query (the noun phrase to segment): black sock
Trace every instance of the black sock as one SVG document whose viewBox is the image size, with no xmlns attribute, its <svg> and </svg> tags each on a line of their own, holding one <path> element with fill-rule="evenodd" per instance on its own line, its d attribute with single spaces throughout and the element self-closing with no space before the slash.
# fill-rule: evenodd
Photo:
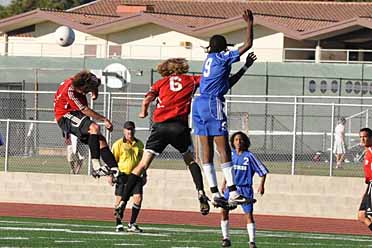
<svg viewBox="0 0 372 248">
<path fill-rule="evenodd" d="M 372 232 L 372 225 L 371 223 L 368 227 Z"/>
<path fill-rule="evenodd" d="M 116 219 L 116 226 L 121 225 L 119 224 L 123 224 L 122 223 L 121 219 L 117 218 Z"/>
<path fill-rule="evenodd" d="M 235 191 L 237 190 L 236 185 L 230 185 L 232 186 L 228 186 L 228 188 L 230 192 Z"/>
<path fill-rule="evenodd" d="M 100 150 L 100 151 L 102 159 L 110 168 L 114 167 L 118 167 L 117 163 L 112 153 L 108 147 L 108 146 L 105 147 Z"/>
<path fill-rule="evenodd" d="M 210 189 L 212 193 L 218 193 L 219 191 L 218 192 L 218 188 L 216 185 L 215 187 L 211 187 Z"/>
<path fill-rule="evenodd" d="M 122 198 L 124 202 L 128 202 L 129 199 L 134 188 L 138 181 L 142 180 L 142 178 L 141 177 L 134 174 L 130 174 L 128 178 L 128 181 L 124 189 L 124 193 L 122 197 Z"/>
<path fill-rule="evenodd" d="M 200 167 L 199 166 L 195 161 L 188 166 L 192 176 L 194 183 L 196 187 L 197 191 L 204 191 L 203 179 Z"/>
<path fill-rule="evenodd" d="M 95 134 L 90 134 L 88 140 L 88 144 L 91 154 L 91 158 L 94 159 L 100 159 L 100 154 L 99 139 L 99 135 Z"/>
<path fill-rule="evenodd" d="M 133 204 L 132 209 L 132 213 L 130 221 L 130 224 L 136 223 L 136 220 L 139 214 L 141 207 L 141 205 Z"/>
</svg>

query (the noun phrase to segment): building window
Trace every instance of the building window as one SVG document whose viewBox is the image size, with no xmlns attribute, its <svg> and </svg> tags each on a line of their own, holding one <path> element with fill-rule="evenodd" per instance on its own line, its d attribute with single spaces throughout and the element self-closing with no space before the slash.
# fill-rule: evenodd
<svg viewBox="0 0 372 248">
<path fill-rule="evenodd" d="M 97 55 L 97 45 L 85 45 L 84 48 L 84 56 L 89 57 L 96 57 Z"/>
<path fill-rule="evenodd" d="M 331 83 L 331 90 L 334 94 L 335 93 L 338 91 L 338 81 L 337 80 L 333 80 Z"/>
<path fill-rule="evenodd" d="M 112 45 L 110 46 L 109 47 L 109 57 L 121 57 L 122 53 L 122 49 L 121 45 Z"/>
<path fill-rule="evenodd" d="M 327 81 L 323 80 L 322 80 L 320 84 L 320 89 L 321 93 L 324 93 L 322 94 L 326 93 L 327 89 Z"/>
<path fill-rule="evenodd" d="M 362 93 L 363 95 L 367 94 L 369 90 L 369 86 L 367 82 L 362 82 Z"/>
<path fill-rule="evenodd" d="M 352 81 L 348 81 L 347 80 L 345 89 L 346 93 L 351 93 L 353 88 L 353 84 Z"/>
<path fill-rule="evenodd" d="M 308 90 L 309 88 L 310 93 L 314 93 L 316 90 L 316 82 L 314 80 L 310 80 L 308 86 Z"/>
<path fill-rule="evenodd" d="M 361 91 L 361 85 L 359 81 L 358 81 L 354 83 L 354 92 L 355 94 L 359 94 Z"/>
</svg>

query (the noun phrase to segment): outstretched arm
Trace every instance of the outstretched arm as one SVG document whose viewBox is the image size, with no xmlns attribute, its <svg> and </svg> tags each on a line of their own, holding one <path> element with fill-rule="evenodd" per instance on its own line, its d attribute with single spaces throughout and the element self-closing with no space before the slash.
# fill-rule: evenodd
<svg viewBox="0 0 372 248">
<path fill-rule="evenodd" d="M 246 39 L 241 47 L 238 48 L 239 54 L 241 55 L 243 54 L 251 48 L 253 44 L 253 15 L 252 11 L 248 9 L 244 12 L 243 17 L 244 21 L 247 23 L 247 30 Z"/>
<path fill-rule="evenodd" d="M 246 59 L 246 61 L 243 67 L 236 73 L 230 77 L 229 78 L 229 88 L 233 87 L 239 80 L 244 74 L 248 68 L 252 65 L 257 58 L 255 54 L 252 52 L 250 53 L 249 53 Z"/>
<path fill-rule="evenodd" d="M 154 94 L 147 94 L 142 103 L 141 110 L 139 114 L 140 119 L 141 118 L 145 118 L 148 114 L 148 109 L 151 102 L 156 98 Z"/>
</svg>

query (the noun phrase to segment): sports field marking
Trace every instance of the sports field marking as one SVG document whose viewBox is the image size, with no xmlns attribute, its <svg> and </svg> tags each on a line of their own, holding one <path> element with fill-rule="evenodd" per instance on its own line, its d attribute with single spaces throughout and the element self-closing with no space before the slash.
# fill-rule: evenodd
<svg viewBox="0 0 372 248">
<path fill-rule="evenodd" d="M 126 243 L 122 243 L 120 244 L 114 244 L 114 246 L 146 246 L 143 244 L 136 244 Z"/>
<path fill-rule="evenodd" d="M 76 240 L 56 240 L 53 242 L 58 243 L 84 243 L 84 241 Z"/>
<path fill-rule="evenodd" d="M 30 238 L 24 237 L 0 237 L 0 240 L 27 240 Z"/>
<path fill-rule="evenodd" d="M 4 227 L 0 226 L 0 230 L 4 230 L 23 231 L 41 231 L 58 232 L 62 232 L 80 234 L 93 234 L 112 235 L 134 235 L 149 236 L 162 237 L 166 237 L 169 236 L 165 234 L 145 233 L 135 233 L 117 232 L 97 231 L 75 231 L 68 229 L 64 229 L 44 228 L 38 228 L 18 227 Z"/>
</svg>

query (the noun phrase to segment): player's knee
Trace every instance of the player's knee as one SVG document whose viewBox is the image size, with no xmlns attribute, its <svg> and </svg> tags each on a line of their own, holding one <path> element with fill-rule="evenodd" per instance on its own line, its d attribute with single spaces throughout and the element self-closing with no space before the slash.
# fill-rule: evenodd
<svg viewBox="0 0 372 248">
<path fill-rule="evenodd" d="M 100 128 L 98 124 L 94 123 L 90 123 L 92 124 L 89 126 L 89 133 L 92 134 L 98 134 L 100 132 Z"/>
<path fill-rule="evenodd" d="M 365 216 L 365 212 L 363 211 L 359 211 L 357 217 L 357 218 L 360 222 L 364 222 L 366 218 Z"/>
</svg>

